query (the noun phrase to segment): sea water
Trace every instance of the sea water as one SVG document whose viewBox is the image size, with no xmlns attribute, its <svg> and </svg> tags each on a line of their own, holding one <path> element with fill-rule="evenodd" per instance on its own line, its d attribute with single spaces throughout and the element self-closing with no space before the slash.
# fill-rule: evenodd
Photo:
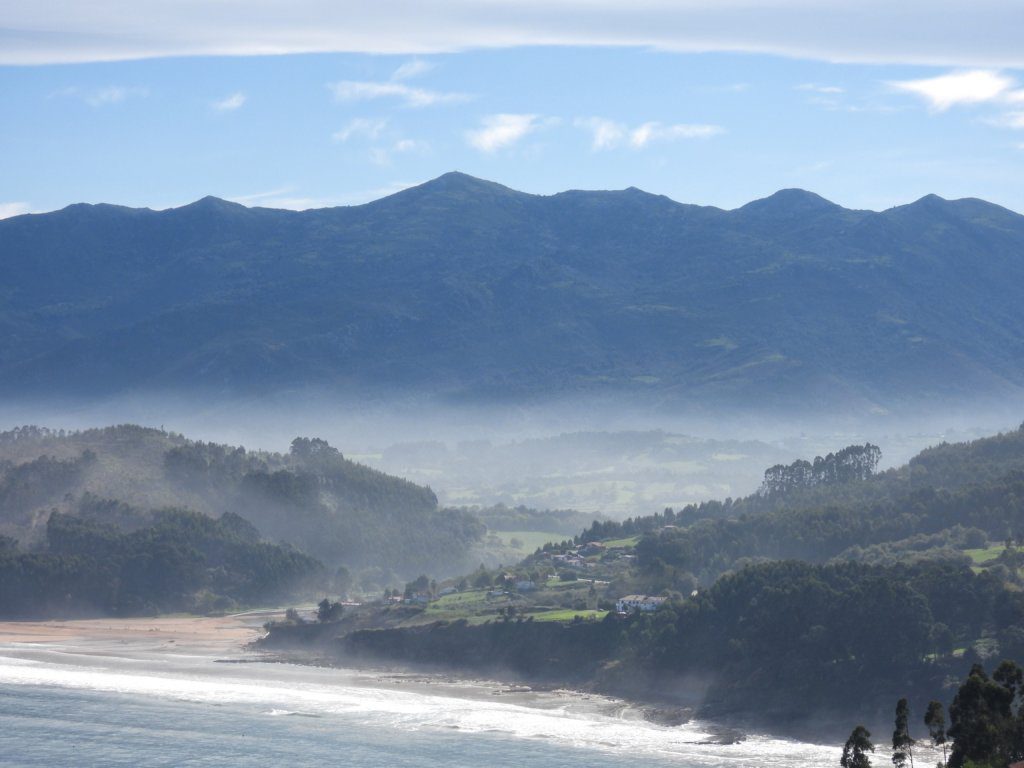
<svg viewBox="0 0 1024 768">
<path fill-rule="evenodd" d="M 721 744 L 712 725 L 696 722 L 674 727 L 652 724 L 626 702 L 568 692 L 535 693 L 505 688 L 499 684 L 263 662 L 241 653 L 230 656 L 168 648 L 141 650 L 131 645 L 33 644 L 0 644 L 0 765 L 7 767 L 190 766 L 352 766 L 370 768 L 418 768 L 506 766 L 521 768 L 674 766 L 678 768 L 735 768 L 742 766 L 821 768 L 838 764 L 838 748 L 751 734 L 733 744 Z"/>
</svg>

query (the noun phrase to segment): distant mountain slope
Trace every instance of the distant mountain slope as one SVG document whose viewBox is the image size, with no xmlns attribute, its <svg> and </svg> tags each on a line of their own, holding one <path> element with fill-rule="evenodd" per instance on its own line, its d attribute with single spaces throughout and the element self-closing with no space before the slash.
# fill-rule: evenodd
<svg viewBox="0 0 1024 768">
<path fill-rule="evenodd" d="M 251 208 L 211 198 L 161 213 L 106 205 L 74 205 L 58 212 L 0 220 L 0 386 L 6 394 L 91 394 L 193 388 L 230 394 L 314 385 L 354 392 L 423 392 L 462 398 L 519 398 L 583 393 L 630 393 L 668 403 L 759 403 L 831 408 L 839 403 L 889 406 L 916 398 L 1017 393 L 1024 384 L 1024 217 L 980 200 L 947 201 L 933 196 L 885 212 L 849 211 L 802 190 L 786 190 L 733 211 L 681 204 L 636 190 L 530 195 L 453 172 L 365 206 L 296 212 Z"/>
</svg>

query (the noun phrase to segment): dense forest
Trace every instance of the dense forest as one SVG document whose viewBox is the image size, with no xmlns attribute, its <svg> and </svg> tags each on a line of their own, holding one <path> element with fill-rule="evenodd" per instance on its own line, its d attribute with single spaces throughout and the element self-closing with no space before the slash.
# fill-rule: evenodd
<svg viewBox="0 0 1024 768">
<path fill-rule="evenodd" d="M 504 504 L 497 504 L 484 507 L 478 506 L 453 508 L 460 513 L 475 515 L 489 530 L 514 531 L 534 531 L 550 533 L 563 537 L 571 536 L 591 524 L 598 515 L 566 509 L 548 509 L 540 510 L 521 505 L 511 507 Z"/>
<path fill-rule="evenodd" d="M 1024 428 L 969 443 L 945 444 L 924 451 L 904 466 L 876 474 L 877 447 L 855 446 L 823 458 L 768 469 L 762 491 L 744 499 L 709 502 L 619 522 L 597 521 L 577 539 L 582 542 L 642 534 L 636 550 L 641 566 L 653 572 L 667 568 L 692 573 L 705 585 L 742 563 L 764 559 L 796 559 L 821 563 L 833 560 L 864 560 L 880 563 L 902 562 L 911 552 L 915 559 L 942 558 L 965 561 L 961 551 L 989 540 L 1003 541 L 1024 536 Z"/>
<path fill-rule="evenodd" d="M 109 615 L 142 615 L 179 611 L 210 612 L 286 599 L 310 589 L 328 587 L 331 579 L 320 562 L 295 550 L 261 541 L 260 534 L 248 521 L 229 511 L 216 520 L 198 513 L 172 509 L 137 515 L 117 504 L 115 510 L 133 522 L 130 531 L 92 519 L 108 505 L 87 498 L 82 516 L 52 512 L 46 525 L 46 548 L 32 553 L 20 551 L 9 538 L 0 549 L 0 617 L 33 617 Z"/>
<path fill-rule="evenodd" d="M 292 545 L 332 567 L 375 568 L 383 575 L 412 576 L 424 569 L 453 572 L 470 564 L 470 550 L 482 537 L 485 528 L 470 511 L 439 508 L 433 491 L 349 460 L 321 439 L 295 438 L 286 454 L 247 450 L 243 448 L 191 440 L 162 430 L 127 425 L 69 433 L 28 426 L 0 433 L 0 534 L 19 540 L 24 547 L 44 546 L 51 510 L 77 514 L 82 499 L 88 499 L 100 522 L 124 523 L 105 514 L 123 518 L 118 503 L 137 509 L 187 508 L 216 518 L 228 512 L 245 517 L 267 539 Z"/>
</svg>

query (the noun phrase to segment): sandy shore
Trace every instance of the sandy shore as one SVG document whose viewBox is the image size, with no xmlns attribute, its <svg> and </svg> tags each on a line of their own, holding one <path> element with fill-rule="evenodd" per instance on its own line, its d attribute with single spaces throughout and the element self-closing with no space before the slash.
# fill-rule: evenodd
<svg viewBox="0 0 1024 768">
<path fill-rule="evenodd" d="M 217 651 L 237 650 L 263 634 L 262 625 L 274 612 L 252 612 L 238 615 L 219 617 L 173 616 L 142 618 L 111 618 L 56 621 L 0 621 L 0 644 L 19 643 L 35 644 L 70 643 L 120 643 L 151 646 L 172 646 Z"/>
</svg>

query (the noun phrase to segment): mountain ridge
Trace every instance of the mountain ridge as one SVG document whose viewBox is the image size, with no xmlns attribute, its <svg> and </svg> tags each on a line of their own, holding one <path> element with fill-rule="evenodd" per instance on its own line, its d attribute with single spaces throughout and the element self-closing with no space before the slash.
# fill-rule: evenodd
<svg viewBox="0 0 1024 768">
<path fill-rule="evenodd" d="M 198 387 L 230 394 L 314 386 L 357 394 L 413 391 L 459 399 L 518 400 L 593 393 L 627 393 L 639 401 L 669 404 L 889 408 L 920 398 L 1004 396 L 1024 393 L 1024 317 L 1013 287 L 1024 283 L 1024 216 L 975 198 L 947 201 L 934 195 L 881 212 L 848 210 L 806 190 L 784 190 L 733 210 L 685 204 L 634 189 L 533 195 L 455 172 L 368 204 L 298 212 L 241 205 L 208 197 L 179 208 L 157 211 L 100 204 L 0 220 L 0 390 L 9 396 L 56 393 L 101 395 Z"/>
<path fill-rule="evenodd" d="M 437 177 L 366 202 L 347 205 L 315 207 L 298 210 L 258 205 L 249 206 L 231 199 L 209 194 L 191 202 L 176 206 L 159 209 L 142 206 L 137 207 L 105 202 L 94 203 L 77 202 L 49 211 L 22 213 L 4 220 L 43 216 L 73 209 L 103 208 L 158 213 L 170 212 L 199 205 L 221 204 L 227 206 L 235 206 L 249 210 L 278 211 L 296 213 L 360 208 L 404 195 L 412 190 L 417 192 L 483 189 L 508 193 L 526 198 L 548 199 L 566 195 L 616 195 L 635 194 L 667 201 L 682 207 L 733 213 L 755 205 L 781 199 L 816 199 L 830 207 L 854 212 L 882 214 L 899 209 L 928 204 L 943 204 L 980 203 L 990 209 L 996 209 L 1017 216 L 1023 215 L 996 203 L 972 196 L 948 199 L 933 193 L 928 193 L 913 201 L 881 210 L 847 208 L 812 191 L 797 187 L 780 189 L 764 197 L 754 199 L 731 209 L 712 205 L 680 201 L 663 194 L 649 192 L 635 186 L 618 189 L 586 189 L 572 188 L 548 194 L 524 192 L 502 184 L 473 176 L 459 171 L 449 171 Z"/>
</svg>

